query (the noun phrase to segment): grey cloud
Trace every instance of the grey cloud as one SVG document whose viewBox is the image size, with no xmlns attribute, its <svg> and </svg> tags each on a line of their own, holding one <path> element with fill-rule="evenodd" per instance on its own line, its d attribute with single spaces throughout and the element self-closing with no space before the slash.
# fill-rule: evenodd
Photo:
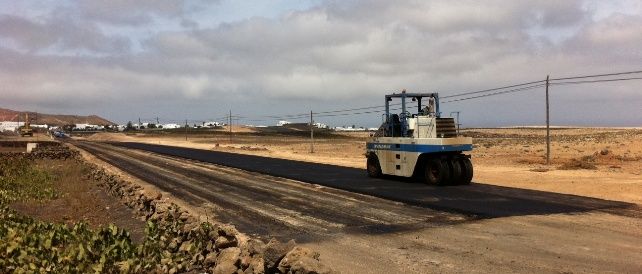
<svg viewBox="0 0 642 274">
<path fill-rule="evenodd" d="M 275 19 L 256 17 L 201 30 L 180 15 L 176 20 L 186 22 L 187 30 L 157 33 L 143 41 L 141 52 L 92 57 L 37 56 L 0 49 L 0 80 L 12 92 L 0 94 L 0 100 L 27 103 L 34 94 L 40 94 L 38 104 L 46 105 L 48 98 L 66 98 L 71 108 L 79 100 L 85 105 L 119 108 L 123 105 L 137 105 L 137 111 L 165 111 L 154 108 L 159 105 L 191 105 L 185 112 L 200 109 L 198 113 L 233 107 L 254 115 L 299 112 L 302 107 L 334 109 L 338 103 L 353 106 L 379 104 L 382 94 L 404 88 L 414 91 L 437 91 L 447 94 L 541 79 L 550 74 L 560 77 L 582 73 L 596 73 L 628 70 L 639 67 L 640 49 L 642 16 L 616 15 L 594 23 L 579 1 L 539 1 L 534 3 L 518 1 L 338 1 L 324 3 L 308 10 L 292 12 Z M 446 105 L 446 109 L 465 108 L 472 122 L 487 124 L 494 121 L 527 122 L 537 121 L 533 113 L 539 109 L 541 98 L 528 93 L 487 101 Z M 555 87 L 556 104 L 578 105 L 577 112 L 554 108 L 572 122 L 591 112 L 581 108 L 601 95 L 590 94 L 580 97 L 585 87 Z M 546 37 L 532 37 L 532 26 L 549 29 L 574 27 L 579 31 L 560 43 L 549 42 Z M 626 97 L 628 102 L 641 101 L 632 88 L 642 88 L 641 83 L 629 83 L 626 89 L 604 86 L 612 95 L 614 105 Z M 95 40 L 89 33 L 100 33 L 99 29 L 85 28 L 87 33 L 75 40 L 67 38 L 69 47 Z M 179 8 L 173 6 L 165 10 L 140 11 L 145 14 L 159 13 L 175 17 Z M 101 3 L 114 11 L 127 8 L 129 4 L 117 2 L 113 6 Z M 27 38 L 13 38 L 28 44 L 48 45 L 49 41 L 31 41 Z M 134 110 L 121 109 L 116 118 L 125 120 Z M 15 64 L 15 70 L 1 70 L 7 64 Z M 609 119 L 621 119 L 615 112 Z"/>
<path fill-rule="evenodd" d="M 199 26 L 198 22 L 185 18 L 183 18 L 180 23 L 181 26 L 185 28 L 192 29 L 198 29 L 199 27 Z"/>
<path fill-rule="evenodd" d="M 153 21 L 153 16 L 157 16 L 167 18 L 178 18 L 192 11 L 200 5 L 202 5 L 201 1 L 173 0 L 138 0 L 134 1 L 126 0 L 111 0 L 107 1 L 101 0 L 74 0 L 74 6 L 80 14 L 80 15 L 89 20 L 117 25 L 140 25 L 149 23 Z M 219 1 L 207 1 L 212 5 Z"/>
<path fill-rule="evenodd" d="M 642 51 L 640 48 L 640 41 L 642 41 L 642 16 L 636 16 L 615 14 L 605 19 L 583 27 L 578 34 L 566 44 L 566 53 L 571 54 L 592 54 L 611 61 L 617 60 L 617 63 L 628 63 L 632 64 L 639 63 L 640 58 L 642 58 Z"/>
<path fill-rule="evenodd" d="M 23 18 L 6 14 L 4 15 L 0 15 L 0 35 L 5 39 L 10 39 L 22 47 L 31 50 L 47 47 L 56 42 L 57 38 L 49 33 L 43 24 L 39 24 Z"/>
<path fill-rule="evenodd" d="M 53 47 L 58 47 L 58 50 L 85 50 L 98 53 L 120 53 L 128 51 L 130 46 L 130 42 L 128 38 L 120 36 L 107 36 L 96 26 L 92 24 L 81 24 L 69 19 L 59 18 L 47 18 L 41 22 L 10 15 L 0 15 L 0 34 L 3 38 L 13 40 L 20 48 L 30 51 L 37 51 Z"/>
<path fill-rule="evenodd" d="M 88 19 L 115 24 L 126 24 L 137 25 L 150 22 L 152 15 L 156 14 L 173 17 L 178 15 L 182 12 L 183 6 L 183 1 L 161 0 L 162 1 L 153 0 L 140 0 L 136 1 L 118 0 L 105 1 L 99 0 L 78 0 L 76 5 L 82 14 Z"/>
</svg>

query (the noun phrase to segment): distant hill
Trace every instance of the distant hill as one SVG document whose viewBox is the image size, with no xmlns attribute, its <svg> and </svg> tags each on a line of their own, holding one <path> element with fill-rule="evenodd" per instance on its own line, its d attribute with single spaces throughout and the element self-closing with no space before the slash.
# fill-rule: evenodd
<svg viewBox="0 0 642 274">
<path fill-rule="evenodd" d="M 86 116 L 72 115 L 46 114 L 43 113 L 28 112 L 33 124 L 44 124 L 56 126 L 60 126 L 70 124 L 89 124 L 106 126 L 104 125 L 114 125 L 116 124 L 99 116 L 93 115 Z M 23 112 L 0 108 L 0 121 L 23 121 L 25 112 Z"/>
</svg>

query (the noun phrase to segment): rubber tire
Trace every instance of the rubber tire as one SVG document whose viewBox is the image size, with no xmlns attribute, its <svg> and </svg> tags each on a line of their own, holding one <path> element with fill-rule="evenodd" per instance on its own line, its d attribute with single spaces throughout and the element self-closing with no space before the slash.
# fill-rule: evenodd
<svg viewBox="0 0 642 274">
<path fill-rule="evenodd" d="M 424 171 L 425 183 L 432 185 L 438 185 L 442 186 L 448 184 L 450 177 L 450 169 L 447 161 L 440 159 L 430 159 L 425 163 Z"/>
<path fill-rule="evenodd" d="M 459 159 L 454 158 L 456 159 L 450 159 L 449 158 L 448 163 L 450 170 L 450 179 L 448 185 L 456 185 L 463 184 L 464 178 L 463 169 L 461 164 L 460 163 Z"/>
<path fill-rule="evenodd" d="M 367 158 L 367 164 L 366 168 L 368 176 L 374 178 L 378 178 L 382 176 L 382 171 L 377 157 L 375 156 L 371 156 Z"/>
<path fill-rule="evenodd" d="M 474 173 L 472 164 L 469 158 L 463 158 L 458 161 L 462 171 L 462 179 L 460 180 L 460 184 L 465 185 L 467 185 L 471 183 Z"/>
</svg>

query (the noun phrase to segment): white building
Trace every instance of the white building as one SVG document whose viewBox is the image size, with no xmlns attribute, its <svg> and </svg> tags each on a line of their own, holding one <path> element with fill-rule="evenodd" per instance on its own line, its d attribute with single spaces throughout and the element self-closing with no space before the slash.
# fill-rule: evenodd
<svg viewBox="0 0 642 274">
<path fill-rule="evenodd" d="M 222 125 L 218 122 L 212 121 L 208 122 L 204 122 L 203 124 L 203 127 L 208 128 L 212 128 L 219 127 Z"/>
<path fill-rule="evenodd" d="M 24 122 L 5 121 L 1 121 L 3 122 L 0 122 L 0 131 L 16 131 L 18 127 L 24 126 Z"/>
<path fill-rule="evenodd" d="M 277 126 L 281 126 L 289 124 L 291 124 L 291 122 L 283 120 L 282 121 L 278 121 Z"/>
<path fill-rule="evenodd" d="M 104 129 L 104 127 L 99 125 L 85 124 L 75 124 L 74 129 L 79 130 L 100 130 Z"/>
<path fill-rule="evenodd" d="M 169 124 L 163 124 L 162 127 L 164 129 L 174 129 L 181 128 L 182 126 L 177 124 L 171 123 Z"/>
<path fill-rule="evenodd" d="M 362 127 L 359 127 L 359 128 L 352 126 L 354 127 L 335 127 L 334 130 L 337 131 L 366 131 L 366 129 Z"/>
<path fill-rule="evenodd" d="M 325 124 L 321 123 L 314 123 L 314 126 L 317 128 L 323 129 L 327 129 L 329 127 Z"/>
</svg>

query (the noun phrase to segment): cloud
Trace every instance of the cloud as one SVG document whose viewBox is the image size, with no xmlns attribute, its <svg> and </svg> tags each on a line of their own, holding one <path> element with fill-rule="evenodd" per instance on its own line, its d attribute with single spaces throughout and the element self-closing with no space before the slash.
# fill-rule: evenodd
<svg viewBox="0 0 642 274">
<path fill-rule="evenodd" d="M 41 50 L 48 49 L 56 50 L 64 52 L 70 50 L 84 50 L 97 53 L 120 53 L 128 51 L 130 46 L 130 41 L 125 37 L 116 35 L 112 36 L 105 35 L 99 28 L 92 24 L 80 24 L 69 19 L 57 18 L 54 17 L 45 19 L 41 22 L 20 17 L 5 14 L 0 16 L 0 34 L 3 39 L 12 41 L 16 44 L 18 48 L 34 52 Z"/>
<path fill-rule="evenodd" d="M 30 51 L 48 49 L 45 55 L 6 48 L 0 51 L 0 78 L 8 92 L 0 93 L 0 100 L 18 105 L 69 107 L 89 106 L 93 109 L 101 109 L 121 120 L 126 120 L 135 112 L 122 105 L 136 105 L 136 112 L 169 112 L 175 114 L 179 106 L 161 110 L 157 106 L 189 104 L 182 115 L 195 117 L 233 106 L 249 115 L 298 113 L 302 108 L 335 109 L 340 105 L 350 107 L 379 104 L 384 93 L 404 89 L 422 92 L 438 91 L 447 94 L 542 79 L 548 74 L 559 77 L 587 73 L 598 73 L 639 69 L 641 31 L 642 14 L 613 14 L 596 20 L 583 1 L 368 1 L 327 1 L 303 10 L 294 10 L 275 18 L 257 17 L 211 26 L 189 17 L 189 5 L 179 1 L 80 1 L 72 8 L 81 11 L 82 16 L 63 20 L 53 15 L 49 19 L 25 18 L 9 15 L 0 18 L 0 36 Z M 525 94 L 455 105 L 451 108 L 465 107 L 465 113 L 495 115 L 493 119 L 480 116 L 469 120 L 478 123 L 523 123 L 535 121 L 541 97 Z M 574 112 L 567 109 L 556 109 L 570 122 L 591 114 L 581 106 L 601 96 L 601 92 L 585 93 L 586 87 L 555 88 L 557 104 L 577 105 Z M 619 105 L 624 97 L 627 102 L 642 101 L 641 95 L 630 91 L 642 87 L 638 82 L 599 87 L 611 94 L 603 103 Z M 128 25 L 136 30 L 125 37 L 105 30 L 104 24 Z M 168 30 L 152 21 L 153 16 L 166 17 L 185 28 Z M 130 50 L 128 40 L 139 31 L 147 34 L 134 37 L 140 45 L 140 50 Z M 73 49 L 103 53 L 99 55 L 69 55 Z M 623 116 L 616 113 L 604 119 L 618 122 Z M 507 116 L 506 108 L 517 112 Z M 356 117 L 369 122 L 368 117 Z"/>
<path fill-rule="evenodd" d="M 188 8 L 185 1 L 169 0 L 138 0 L 134 1 L 122 0 L 112 0 L 108 1 L 98 0 L 75 0 L 72 5 L 83 17 L 93 21 L 101 22 L 118 25 L 140 25 L 149 23 L 153 20 L 153 16 L 173 18 L 180 17 L 186 12 Z"/>
</svg>

